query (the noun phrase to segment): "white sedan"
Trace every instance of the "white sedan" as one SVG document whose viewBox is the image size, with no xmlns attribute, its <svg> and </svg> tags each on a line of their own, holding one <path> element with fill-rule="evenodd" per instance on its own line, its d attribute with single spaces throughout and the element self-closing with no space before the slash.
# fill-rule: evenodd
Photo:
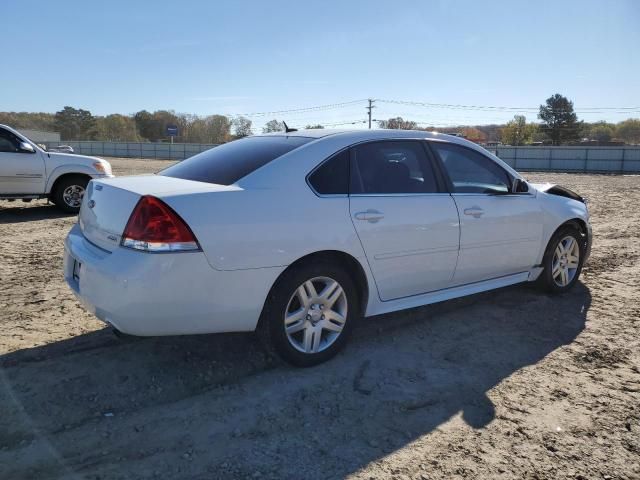
<svg viewBox="0 0 640 480">
<path fill-rule="evenodd" d="M 420 131 L 377 130 L 351 131 L 310 130 L 250 137 L 219 146 L 170 167 L 155 175 L 91 180 L 83 200 L 79 219 L 66 238 L 64 272 L 67 283 L 88 310 L 123 333 L 145 336 L 260 330 L 284 359 L 299 366 L 315 365 L 335 355 L 344 345 L 358 318 L 415 307 L 523 282 L 537 281 L 550 292 L 565 292 L 576 283 L 590 250 L 592 235 L 585 199 L 559 186 L 531 184 L 493 154 L 462 138 Z"/>
</svg>

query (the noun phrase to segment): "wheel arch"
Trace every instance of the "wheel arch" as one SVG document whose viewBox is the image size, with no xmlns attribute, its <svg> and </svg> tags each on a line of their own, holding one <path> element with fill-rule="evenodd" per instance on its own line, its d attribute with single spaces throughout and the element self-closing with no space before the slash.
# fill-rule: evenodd
<svg viewBox="0 0 640 480">
<path fill-rule="evenodd" d="M 547 245 L 545 247 L 545 252 L 549 243 L 559 230 L 563 228 L 568 226 L 572 226 L 578 229 L 580 233 L 586 236 L 588 234 L 588 230 L 586 222 L 582 219 L 577 217 L 566 220 L 556 227 L 552 232 L 547 241 Z"/>
<path fill-rule="evenodd" d="M 310 263 L 321 261 L 328 261 L 345 267 L 354 282 L 357 290 L 358 300 L 361 315 L 364 315 L 366 311 L 370 292 L 369 283 L 364 269 L 360 261 L 350 254 L 343 251 L 335 250 L 323 250 L 308 254 L 298 259 L 287 266 L 278 276 L 271 287 L 263 306 L 263 310 L 275 287 L 284 275 L 293 268 Z"/>
<path fill-rule="evenodd" d="M 580 232 L 585 238 L 585 249 L 591 241 L 588 237 L 589 233 L 589 229 L 585 220 L 579 217 L 575 217 L 564 221 L 555 228 L 551 233 L 546 241 L 542 255 L 541 261 L 543 260 L 544 256 L 547 252 L 551 241 L 559 230 L 568 226 L 572 226 L 580 231 Z"/>
<path fill-rule="evenodd" d="M 588 234 L 588 230 L 586 222 L 581 218 L 574 218 L 566 221 L 557 228 L 554 232 L 554 234 L 561 228 L 568 225 L 574 225 L 580 230 L 582 234 L 586 235 Z"/>
<path fill-rule="evenodd" d="M 96 171 L 87 166 L 79 164 L 70 164 L 66 165 L 61 165 L 57 167 L 48 174 L 48 176 L 45 193 L 52 194 L 54 190 L 55 185 L 59 182 L 61 178 L 76 175 L 86 177 L 90 179 L 95 178 L 96 174 Z"/>
<path fill-rule="evenodd" d="M 592 238 L 592 231 L 590 227 L 584 219 L 577 217 L 566 221 L 561 225 L 560 225 L 556 231 L 565 226 L 573 226 L 577 228 L 583 237 L 584 241 L 584 249 L 585 257 L 584 261 L 586 262 L 590 255 L 591 250 Z"/>
<path fill-rule="evenodd" d="M 48 195 L 54 195 L 56 189 L 60 182 L 67 178 L 74 177 L 80 177 L 87 178 L 89 181 L 93 178 L 88 173 L 78 172 L 68 172 L 66 173 L 62 173 L 56 177 L 52 180 L 50 180 L 50 186 L 47 190 Z"/>
</svg>

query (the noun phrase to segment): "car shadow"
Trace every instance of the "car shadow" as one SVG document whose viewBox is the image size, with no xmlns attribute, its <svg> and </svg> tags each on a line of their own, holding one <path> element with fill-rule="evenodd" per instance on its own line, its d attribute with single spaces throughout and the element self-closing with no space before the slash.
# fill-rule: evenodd
<svg viewBox="0 0 640 480">
<path fill-rule="evenodd" d="M 18 201 L 10 203 L 5 201 L 0 204 L 0 224 L 9 224 L 60 218 L 67 218 L 75 216 L 77 214 L 65 213 L 52 204 L 46 204 L 18 203 Z"/>
<path fill-rule="evenodd" d="M 0 478 L 24 477 L 53 478 L 74 473 L 108 479 L 125 473 L 138 479 L 159 471 L 166 478 L 341 478 L 355 472 L 444 425 L 456 416 L 477 430 L 496 420 L 496 410 L 487 392 L 524 367 L 536 364 L 557 349 L 570 344 L 583 330 L 592 295 L 581 282 L 570 293 L 560 296 L 544 295 L 525 285 L 368 319 L 358 324 L 347 350 L 328 363 L 309 369 L 294 369 L 274 360 L 250 333 L 118 340 L 106 329 L 0 357 L 0 403 L 5 411 L 0 418 Z M 526 407 L 514 399 L 510 408 L 527 414 Z"/>
</svg>

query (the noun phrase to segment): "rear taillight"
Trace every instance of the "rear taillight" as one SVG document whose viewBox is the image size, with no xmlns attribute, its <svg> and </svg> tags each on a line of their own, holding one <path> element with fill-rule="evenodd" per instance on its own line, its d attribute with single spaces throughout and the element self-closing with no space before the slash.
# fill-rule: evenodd
<svg viewBox="0 0 640 480">
<path fill-rule="evenodd" d="M 174 252 L 200 250 L 199 245 L 193 233 L 180 216 L 161 200 L 152 196 L 143 196 L 138 202 L 129 219 L 122 236 L 121 246 L 149 252 Z"/>
</svg>

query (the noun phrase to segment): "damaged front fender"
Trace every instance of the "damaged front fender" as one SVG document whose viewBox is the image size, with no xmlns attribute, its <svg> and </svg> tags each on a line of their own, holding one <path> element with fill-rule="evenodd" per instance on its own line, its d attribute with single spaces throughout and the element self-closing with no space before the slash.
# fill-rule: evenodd
<svg viewBox="0 0 640 480">
<path fill-rule="evenodd" d="M 587 203 L 587 199 L 581 196 L 575 192 L 565 187 L 559 185 L 547 183 L 545 184 L 532 184 L 536 190 L 549 194 L 563 197 L 573 199 L 585 204 Z"/>
</svg>

